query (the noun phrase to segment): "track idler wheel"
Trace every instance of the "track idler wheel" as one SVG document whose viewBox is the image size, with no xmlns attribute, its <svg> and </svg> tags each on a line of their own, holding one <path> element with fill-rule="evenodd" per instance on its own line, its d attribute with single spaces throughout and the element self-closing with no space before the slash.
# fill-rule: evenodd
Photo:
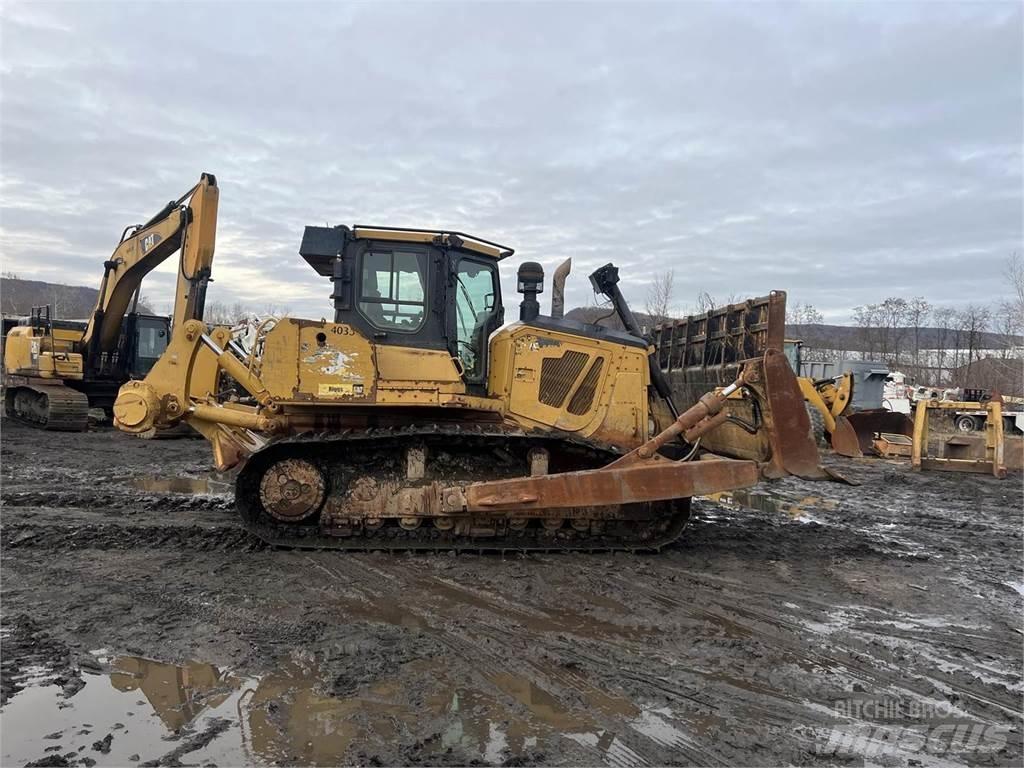
<svg viewBox="0 0 1024 768">
<path fill-rule="evenodd" d="M 264 474 L 261 480 L 259 490 L 260 501 L 266 512 L 276 519 L 285 522 L 298 522 L 304 520 L 317 513 L 323 504 L 326 493 L 326 483 L 323 475 L 319 468 L 309 461 L 291 458 L 279 461 L 271 465 Z"/>
</svg>

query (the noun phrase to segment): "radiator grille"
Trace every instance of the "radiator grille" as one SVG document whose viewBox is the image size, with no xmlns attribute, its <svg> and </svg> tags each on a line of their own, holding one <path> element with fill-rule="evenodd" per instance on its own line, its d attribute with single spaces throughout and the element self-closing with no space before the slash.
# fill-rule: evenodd
<svg viewBox="0 0 1024 768">
<path fill-rule="evenodd" d="M 561 358 L 545 358 L 542 362 L 539 389 L 539 401 L 545 405 L 560 408 L 564 402 L 573 384 L 583 369 L 589 358 L 587 354 L 576 351 L 566 351 Z"/>
<path fill-rule="evenodd" d="M 567 409 L 570 414 L 577 415 L 582 415 L 588 412 L 592 406 L 597 386 L 603 366 L 604 358 L 599 356 L 594 361 L 570 401 Z"/>
</svg>

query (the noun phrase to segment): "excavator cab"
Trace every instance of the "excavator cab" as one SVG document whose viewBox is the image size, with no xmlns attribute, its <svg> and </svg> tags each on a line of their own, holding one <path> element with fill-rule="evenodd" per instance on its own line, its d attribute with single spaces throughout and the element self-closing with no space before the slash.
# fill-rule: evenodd
<svg viewBox="0 0 1024 768">
<path fill-rule="evenodd" d="M 300 248 L 300 255 L 321 275 L 332 278 L 335 322 L 350 325 L 375 344 L 443 351 L 451 356 L 469 390 L 484 392 L 489 368 L 487 339 L 504 321 L 497 262 L 513 253 L 512 249 L 463 234 L 376 227 L 306 227 Z"/>
</svg>

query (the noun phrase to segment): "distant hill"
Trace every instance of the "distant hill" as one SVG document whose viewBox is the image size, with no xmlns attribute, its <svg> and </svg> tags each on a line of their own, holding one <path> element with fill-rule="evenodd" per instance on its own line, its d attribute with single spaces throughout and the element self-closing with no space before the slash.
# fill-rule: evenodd
<svg viewBox="0 0 1024 768">
<path fill-rule="evenodd" d="M 823 324 L 798 325 L 788 324 L 786 328 L 786 337 L 794 339 L 813 340 L 817 346 L 822 348 L 853 351 L 863 351 L 864 329 L 854 326 L 847 326 Z M 923 327 L 918 329 L 920 349 L 938 349 L 942 347 L 949 348 L 953 345 L 956 334 L 956 330 L 933 327 Z M 1008 347 L 1024 345 L 1024 337 L 981 331 L 975 344 L 975 349 L 1001 349 Z M 902 333 L 902 343 L 905 347 L 913 336 L 914 330 L 910 328 L 898 329 L 898 333 Z M 966 332 L 961 330 L 961 347 L 966 343 Z M 821 341 L 827 339 L 827 344 Z"/>
<path fill-rule="evenodd" d="M 96 288 L 81 286 L 74 286 L 8 277 L 1 277 L 0 282 L 0 312 L 6 315 L 27 316 L 33 307 L 49 305 L 53 317 L 61 319 L 86 319 L 91 315 L 96 303 L 98 292 Z M 148 313 L 152 311 L 140 303 L 140 311 Z"/>
<path fill-rule="evenodd" d="M 821 348 L 858 352 L 863 350 L 863 331 L 860 327 L 823 324 L 803 325 L 786 324 L 786 339 L 801 339 Z M 611 307 L 580 307 L 566 312 L 566 318 L 621 330 L 622 326 Z M 932 327 L 919 328 L 920 349 L 937 349 L 944 342 L 947 349 L 954 344 L 955 330 Z M 1024 337 L 1014 337 L 996 333 L 982 332 L 974 347 L 980 349 L 1001 349 L 1014 346 L 1024 346 Z M 641 312 L 633 312 L 642 329 L 651 326 L 651 317 Z M 904 345 L 912 336 L 913 330 L 906 327 L 903 331 Z M 961 345 L 965 344 L 966 333 L 962 333 Z"/>
</svg>

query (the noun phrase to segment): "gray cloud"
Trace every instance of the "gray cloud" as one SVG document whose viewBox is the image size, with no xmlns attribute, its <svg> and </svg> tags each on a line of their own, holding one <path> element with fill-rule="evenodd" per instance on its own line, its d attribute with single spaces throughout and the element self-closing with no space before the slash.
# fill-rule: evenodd
<svg viewBox="0 0 1024 768">
<path fill-rule="evenodd" d="M 9 3 L 0 14 L 0 238 L 5 268 L 40 278 L 91 284 L 124 225 L 143 220 L 209 169 L 222 185 L 218 252 L 211 298 L 288 305 L 305 315 L 329 314 L 329 286 L 296 255 L 304 224 L 375 223 L 460 229 L 515 246 L 505 286 L 523 258 L 553 264 L 574 256 L 569 304 L 593 301 L 584 275 L 607 260 L 620 264 L 627 294 L 641 306 L 648 281 L 674 267 L 680 305 L 705 290 L 718 297 L 782 290 L 842 321 L 854 306 L 892 294 L 923 295 L 938 303 L 990 302 L 1005 292 L 999 272 L 1006 255 L 1022 248 L 1022 21 L 1020 4 L 669 5 L 497 4 L 29 4 Z M 151 276 L 145 293 L 170 299 L 173 269 Z"/>
</svg>

